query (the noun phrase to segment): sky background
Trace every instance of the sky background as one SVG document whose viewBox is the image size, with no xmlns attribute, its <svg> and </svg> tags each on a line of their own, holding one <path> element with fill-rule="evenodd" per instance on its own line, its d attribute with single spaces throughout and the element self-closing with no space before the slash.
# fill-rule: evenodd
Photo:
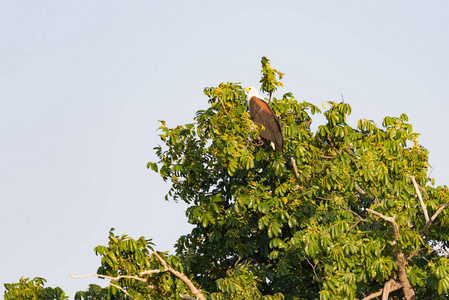
<svg viewBox="0 0 449 300">
<path fill-rule="evenodd" d="M 158 251 L 173 250 L 173 245 L 180 235 L 189 233 L 191 229 L 185 218 L 186 204 L 165 201 L 164 197 L 169 188 L 159 175 L 146 169 L 147 161 L 157 161 L 153 148 L 160 143 L 157 130 L 159 120 L 165 120 L 170 127 L 191 122 L 196 111 L 208 107 L 202 88 L 225 82 L 238 82 L 259 87 L 261 56 L 268 55 L 274 68 L 285 73 L 284 86 L 275 96 L 291 91 L 299 101 L 306 100 L 318 106 L 329 100 L 341 101 L 341 92 L 354 111 L 348 121 L 354 126 L 359 118 L 371 119 L 381 125 L 384 116 L 397 116 L 406 112 L 416 132 L 421 133 L 420 142 L 430 151 L 431 175 L 439 185 L 449 183 L 449 169 L 447 129 L 449 104 L 449 1 L 113 1 L 50 1 L 34 0 L 30 1 L 0 1 L 0 279 L 2 295 L 5 283 L 18 282 L 20 277 L 45 277 L 49 286 L 60 286 L 71 299 L 77 290 L 86 290 L 89 283 L 107 283 L 94 278 L 70 279 L 69 272 L 78 275 L 95 273 L 101 262 L 92 249 L 98 245 L 106 245 L 109 228 L 116 228 L 115 234 L 152 238 Z M 323 120 L 316 117 L 316 125 Z"/>
</svg>

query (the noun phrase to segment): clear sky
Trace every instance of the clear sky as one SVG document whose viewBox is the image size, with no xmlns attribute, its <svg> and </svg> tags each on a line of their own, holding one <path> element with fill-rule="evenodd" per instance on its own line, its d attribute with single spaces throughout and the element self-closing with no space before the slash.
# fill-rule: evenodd
<svg viewBox="0 0 449 300">
<path fill-rule="evenodd" d="M 158 120 L 166 120 L 169 126 L 191 122 L 197 110 L 208 107 L 202 88 L 229 81 L 259 87 L 261 56 L 267 55 L 275 68 L 285 73 L 284 87 L 275 97 L 291 90 L 299 101 L 305 100 L 318 105 L 329 100 L 341 101 L 341 92 L 354 111 L 349 122 L 355 125 L 359 118 L 371 119 L 380 124 L 384 116 L 408 115 L 415 131 L 421 133 L 420 141 L 430 152 L 430 159 L 437 184 L 449 184 L 449 170 L 447 129 L 449 102 L 449 1 L 142 1 L 50 1 L 0 1 L 0 235 L 0 272 L 1 294 L 4 282 L 17 282 L 21 276 L 46 278 L 49 286 L 59 286 L 72 298 L 76 290 L 85 290 L 89 283 L 106 283 L 95 279 L 69 279 L 69 272 L 78 275 L 95 273 L 100 263 L 93 250 L 95 246 L 107 243 L 108 229 L 116 227 L 116 234 L 152 238 L 160 251 L 171 250 L 178 236 L 189 232 L 191 227 L 186 221 L 184 204 L 163 201 L 169 186 L 155 173 L 146 169 L 146 162 L 157 160 L 152 148 L 158 144 Z"/>
</svg>

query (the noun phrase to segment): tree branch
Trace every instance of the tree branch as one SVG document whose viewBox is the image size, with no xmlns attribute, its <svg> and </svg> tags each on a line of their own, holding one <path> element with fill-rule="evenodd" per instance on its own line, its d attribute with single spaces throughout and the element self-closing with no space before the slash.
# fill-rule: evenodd
<svg viewBox="0 0 449 300">
<path fill-rule="evenodd" d="M 133 279 L 146 283 L 147 283 L 147 280 L 143 278 L 137 276 L 127 275 L 120 275 L 116 277 L 109 276 L 100 274 L 91 274 L 76 276 L 70 273 L 70 278 L 81 278 L 92 277 L 94 276 L 115 281 L 122 279 L 122 278 Z M 158 273 L 161 271 L 157 269 L 155 270 L 151 270 L 140 273 L 139 274 L 143 275 L 145 274 Z"/>
<path fill-rule="evenodd" d="M 187 276 L 180 272 L 175 270 L 169 265 L 167 263 L 156 251 L 152 254 L 156 257 L 166 270 L 167 270 L 183 281 L 189 288 L 193 294 L 197 297 L 198 300 L 206 300 L 206 299 L 203 295 L 200 290 L 197 289 L 194 285 L 187 277 Z"/>
<path fill-rule="evenodd" d="M 290 160 L 291 160 L 295 175 L 295 176 L 297 180 L 299 184 L 300 182 L 300 177 L 297 167 L 295 160 L 292 155 L 290 158 Z"/>
<path fill-rule="evenodd" d="M 224 110 L 229 117 L 229 112 L 227 111 L 223 102 L 221 98 L 222 97 L 218 97 L 222 105 Z"/>
<path fill-rule="evenodd" d="M 190 300 L 197 300 L 197 299 L 184 294 L 179 294 L 180 298 Z"/>
<path fill-rule="evenodd" d="M 423 228 L 419 233 L 421 234 L 419 235 L 424 235 L 427 231 L 429 227 L 431 224 L 445 208 L 449 206 L 449 202 L 440 207 L 430 219 L 431 220 L 428 220 Z"/>
<path fill-rule="evenodd" d="M 316 265 L 314 265 L 310 262 L 308 258 L 306 256 L 306 259 L 311 267 L 312 267 L 314 273 L 316 278 L 317 282 L 321 282 L 320 281 L 315 269 L 316 267 Z"/>
<path fill-rule="evenodd" d="M 409 260 L 410 262 L 410 258 L 411 259 L 419 252 L 426 249 L 427 248 L 422 247 L 424 248 L 419 248 L 415 250 L 407 257 L 405 262 L 408 263 Z"/>
<path fill-rule="evenodd" d="M 416 181 L 414 177 L 415 176 L 409 175 L 408 177 L 410 178 L 414 186 L 416 194 L 417 194 L 419 200 L 424 213 L 425 218 L 426 222 L 426 224 L 429 220 L 429 218 L 426 206 L 425 205 L 421 194 L 419 186 Z"/>
<path fill-rule="evenodd" d="M 391 279 L 385 283 L 384 288 L 382 294 L 382 300 L 388 300 L 388 297 L 390 292 L 391 284 L 395 282 L 393 279 Z"/>
<path fill-rule="evenodd" d="M 358 214 L 350 209 L 344 208 L 346 207 L 341 206 L 341 208 L 348 212 L 352 213 L 352 214 L 358 218 L 358 221 L 350 227 L 349 231 L 350 231 L 355 227 L 361 222 L 367 222 L 367 220 L 363 218 Z"/>
<path fill-rule="evenodd" d="M 134 297 L 133 297 L 125 290 L 121 287 L 117 285 L 110 283 L 109 284 L 109 285 L 114 287 L 120 290 L 126 295 L 132 299 L 134 299 Z"/>
<path fill-rule="evenodd" d="M 423 192 L 427 199 L 431 199 L 430 198 L 428 194 L 423 187 L 422 187 L 418 185 L 419 189 Z"/>
<path fill-rule="evenodd" d="M 398 271 L 398 279 L 401 286 L 406 300 L 415 300 L 416 298 L 415 293 L 408 279 L 405 266 L 405 262 L 404 255 L 400 249 L 398 242 L 399 238 L 399 228 L 396 222 L 394 217 L 389 217 L 385 216 L 378 212 L 370 209 L 365 209 L 369 212 L 391 223 L 393 227 L 394 235 L 394 243 L 393 241 L 395 252 L 395 262 L 398 268 L 397 273 Z"/>
<path fill-rule="evenodd" d="M 370 209 L 365 209 L 369 212 L 380 217 L 385 220 L 389 222 L 393 225 L 394 235 L 394 244 L 396 247 L 399 237 L 399 230 L 398 226 L 393 217 L 389 217 L 385 216 L 378 212 Z"/>
<path fill-rule="evenodd" d="M 392 279 L 386 283 L 390 282 L 389 287 L 389 292 L 392 292 L 397 290 L 401 288 L 402 286 L 400 283 L 396 282 Z M 382 295 L 384 291 L 384 289 L 380 289 L 379 291 L 368 296 L 363 298 L 362 300 L 370 300 L 378 297 Z"/>
</svg>

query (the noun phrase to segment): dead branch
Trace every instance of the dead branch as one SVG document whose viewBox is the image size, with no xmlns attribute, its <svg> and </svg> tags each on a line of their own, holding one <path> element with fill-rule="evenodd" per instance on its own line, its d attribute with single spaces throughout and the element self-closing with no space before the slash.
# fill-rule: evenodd
<svg viewBox="0 0 449 300">
<path fill-rule="evenodd" d="M 120 290 L 126 295 L 132 299 L 134 299 L 134 297 L 133 297 L 125 290 L 121 287 L 117 285 L 110 283 L 109 284 L 109 285 L 114 287 Z"/>
<path fill-rule="evenodd" d="M 92 277 L 94 276 L 102 278 L 111 280 L 112 281 L 117 281 L 123 278 L 132 279 L 134 279 L 142 282 L 147 283 L 147 280 L 137 276 L 127 275 L 120 275 L 116 277 L 109 276 L 100 274 L 91 274 L 76 276 L 70 273 L 70 278 L 81 278 Z M 152 272 L 150 273 L 158 273 L 161 271 L 159 270 L 151 270 Z M 149 273 L 144 273 L 147 274 L 151 274 Z"/>
<path fill-rule="evenodd" d="M 153 254 L 159 261 L 163 266 L 164 268 L 180 279 L 188 286 L 192 293 L 196 296 L 198 300 L 206 300 L 206 299 L 203 295 L 200 290 L 197 289 L 194 285 L 187 277 L 187 276 L 180 272 L 175 270 L 169 265 L 167 263 L 156 251 Z"/>
<path fill-rule="evenodd" d="M 419 186 L 416 181 L 414 177 L 414 176 L 409 175 L 408 177 L 410 178 L 414 186 L 416 194 L 417 194 L 419 200 L 424 213 L 425 218 L 426 222 L 426 224 L 429 220 L 429 218 L 426 206 L 425 205 L 421 194 Z"/>
<path fill-rule="evenodd" d="M 427 231 L 429 227 L 432 223 L 445 208 L 449 206 L 449 202 L 439 208 L 432 217 L 428 220 L 423 228 L 419 233 L 421 234 L 419 235 L 424 235 Z"/>
</svg>

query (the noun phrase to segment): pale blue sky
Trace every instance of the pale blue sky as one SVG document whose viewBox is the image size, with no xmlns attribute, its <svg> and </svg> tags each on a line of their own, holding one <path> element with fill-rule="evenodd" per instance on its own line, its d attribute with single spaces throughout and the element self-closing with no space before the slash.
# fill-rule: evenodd
<svg viewBox="0 0 449 300">
<path fill-rule="evenodd" d="M 92 249 L 97 245 L 106 243 L 109 229 L 115 226 L 117 234 L 153 238 L 158 250 L 170 250 L 178 237 L 190 231 L 184 215 L 186 205 L 163 201 L 169 187 L 158 175 L 146 169 L 146 162 L 156 159 L 152 148 L 158 144 L 157 120 L 165 119 L 170 127 L 192 121 L 196 110 L 207 108 L 207 99 L 202 92 L 203 88 L 227 81 L 259 86 L 261 56 L 267 55 L 275 68 L 285 73 L 284 87 L 276 96 L 291 90 L 299 101 L 306 100 L 320 106 L 323 101 L 340 100 L 341 91 L 353 110 L 352 125 L 360 118 L 373 119 L 380 124 L 384 116 L 408 115 L 416 131 L 422 134 L 420 141 L 430 152 L 433 175 L 439 185 L 449 183 L 446 131 L 449 107 L 449 1 L 134 1 L 34 1 L 0 1 L 0 198 L 2 206 L 0 221 L 0 281 L 2 294 L 4 282 L 17 282 L 21 276 L 47 278 L 49 286 L 59 286 L 72 297 L 77 290 L 85 290 L 95 279 L 69 279 L 69 273 L 82 274 L 94 273 L 100 264 Z"/>
</svg>

